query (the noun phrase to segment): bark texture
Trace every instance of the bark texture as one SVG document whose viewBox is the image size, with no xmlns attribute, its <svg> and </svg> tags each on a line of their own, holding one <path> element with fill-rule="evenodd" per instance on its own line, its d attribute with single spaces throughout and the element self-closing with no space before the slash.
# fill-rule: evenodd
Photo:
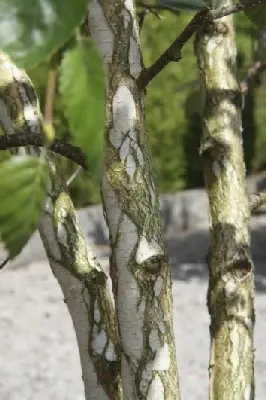
<svg viewBox="0 0 266 400">
<path fill-rule="evenodd" d="M 114 306 L 107 285 L 107 276 L 101 269 L 94 255 L 87 245 L 77 219 L 74 207 L 57 167 L 52 153 L 42 151 L 42 156 L 46 156 L 50 173 L 50 179 L 47 191 L 47 202 L 40 221 L 39 230 L 52 270 L 59 283 L 72 319 L 78 342 L 86 400 L 122 399 L 120 380 L 120 347 L 118 343 L 118 334 L 115 322 Z M 5 54 L 0 53 L 0 118 L 3 134 L 7 135 L 21 131 L 40 134 L 42 130 L 42 118 L 35 92 L 29 79 L 24 71 L 18 69 Z M 34 147 L 25 149 L 29 153 L 41 153 Z M 12 151 L 22 153 L 24 149 L 20 148 Z"/>
<path fill-rule="evenodd" d="M 89 8 L 89 31 L 97 44 L 105 64 L 107 75 L 107 99 L 106 108 L 107 112 L 105 146 L 104 174 L 102 188 L 105 217 L 110 230 L 110 240 L 112 249 L 111 272 L 122 349 L 121 362 L 121 376 L 125 399 L 160 400 L 180 399 L 176 363 L 175 339 L 173 329 L 173 322 L 171 280 L 160 215 L 158 198 L 153 175 L 145 121 L 145 92 L 136 82 L 142 69 L 139 43 L 139 32 L 134 13 L 133 0 L 101 0 L 91 2 Z"/>
<path fill-rule="evenodd" d="M 211 339 L 210 362 L 210 400 L 254 400 L 254 358 L 253 341 L 254 319 L 254 287 L 253 264 L 250 251 L 249 219 L 250 215 L 245 175 L 242 141 L 242 125 L 241 118 L 242 98 L 236 78 L 236 56 L 235 35 L 232 16 L 227 16 L 201 29 L 196 37 L 195 48 L 200 74 L 203 110 L 203 135 L 200 149 L 209 204 L 211 242 L 208 256 L 209 276 L 208 306 L 211 319 L 210 329 Z M 231 0 L 215 5 L 218 7 L 232 5 Z"/>
</svg>

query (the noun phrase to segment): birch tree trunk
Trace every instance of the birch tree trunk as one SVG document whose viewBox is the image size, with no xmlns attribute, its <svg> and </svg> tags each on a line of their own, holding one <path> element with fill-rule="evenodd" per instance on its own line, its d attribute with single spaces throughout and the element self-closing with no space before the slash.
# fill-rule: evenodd
<svg viewBox="0 0 266 400">
<path fill-rule="evenodd" d="M 139 34 L 132 0 L 116 0 L 111 3 L 107 0 L 91 1 L 89 9 L 89 31 L 97 44 L 102 55 L 108 76 L 107 87 L 107 112 L 105 146 L 104 175 L 102 189 L 105 216 L 109 227 L 112 252 L 111 261 L 111 272 L 122 351 L 121 358 L 121 377 L 125 399 L 173 400 L 180 399 L 176 363 L 175 339 L 173 329 L 173 321 L 171 279 L 159 209 L 159 203 L 151 163 L 151 156 L 148 144 L 145 119 L 145 94 L 143 89 L 137 85 L 136 79 L 142 70 L 142 64 L 139 45 Z"/>
<path fill-rule="evenodd" d="M 211 319 L 210 329 L 211 339 L 210 362 L 210 400 L 254 400 L 254 359 L 253 340 L 254 318 L 254 288 L 253 263 L 251 258 L 249 224 L 250 215 L 245 177 L 245 167 L 243 158 L 241 113 L 242 99 L 236 77 L 236 56 L 235 35 L 232 16 L 227 16 L 201 29 L 196 38 L 195 49 L 200 73 L 203 108 L 203 126 L 204 130 L 200 150 L 202 158 L 204 175 L 209 202 L 211 243 L 208 258 L 209 276 L 208 306 Z M 232 0 L 228 0 L 215 5 L 219 7 L 232 5 Z"/>
<path fill-rule="evenodd" d="M 78 221 L 73 204 L 68 194 L 52 153 L 48 152 L 46 156 L 50 173 L 50 180 L 47 192 L 48 200 L 40 221 L 39 230 L 51 268 L 60 286 L 73 322 L 78 344 L 82 370 L 82 376 L 84 383 L 86 400 L 116 400 L 122 399 L 120 380 L 120 349 L 113 305 L 107 284 L 107 276 L 102 270 L 95 256 L 87 245 Z M 5 135 L 21 132 L 42 133 L 42 118 L 35 92 L 29 79 L 24 71 L 18 69 L 5 54 L 0 53 L 0 121 Z M 32 148 L 20 149 L 14 153 L 30 152 L 40 154 L 39 150 Z"/>
</svg>

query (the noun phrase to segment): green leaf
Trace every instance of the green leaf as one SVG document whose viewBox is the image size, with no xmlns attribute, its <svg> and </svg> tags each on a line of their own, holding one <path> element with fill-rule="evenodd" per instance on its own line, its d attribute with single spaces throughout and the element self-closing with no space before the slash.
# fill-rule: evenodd
<svg viewBox="0 0 266 400">
<path fill-rule="evenodd" d="M 246 8 L 244 11 L 245 15 L 257 26 L 261 29 L 265 29 L 266 27 L 266 0 L 262 0 L 262 3 L 253 7 Z M 250 0 L 240 0 L 240 3 L 245 5 L 246 4 L 250 3 Z"/>
<path fill-rule="evenodd" d="M 65 113 L 70 125 L 74 137 L 75 143 L 82 149 L 86 156 L 88 167 L 90 171 L 98 171 L 103 155 L 103 139 L 105 120 L 105 83 L 103 65 L 102 60 L 94 44 L 90 40 L 84 39 L 80 39 L 74 47 L 66 52 L 61 65 L 61 72 L 59 80 L 59 86 L 65 108 Z"/>
<path fill-rule="evenodd" d="M 174 11 L 183 10 L 197 11 L 201 9 L 202 8 L 207 6 L 206 2 L 202 0 L 159 0 L 159 4 L 166 6 L 170 9 Z"/>
<path fill-rule="evenodd" d="M 48 176 L 48 169 L 46 163 L 37 157 L 29 156 L 14 156 L 0 164 L 0 235 L 1 241 L 3 241 L 11 259 L 15 258 L 21 251 L 26 244 L 37 227 L 42 210 L 42 206 L 46 196 L 46 184 Z"/>
<path fill-rule="evenodd" d="M 19 67 L 28 68 L 38 64 L 42 61 L 46 59 L 65 42 L 67 41 L 76 28 L 80 23 L 88 7 L 88 0 L 72 0 L 67 2 L 64 0 L 0 0 L 0 38 L 1 50 L 9 54 L 14 61 Z"/>
</svg>

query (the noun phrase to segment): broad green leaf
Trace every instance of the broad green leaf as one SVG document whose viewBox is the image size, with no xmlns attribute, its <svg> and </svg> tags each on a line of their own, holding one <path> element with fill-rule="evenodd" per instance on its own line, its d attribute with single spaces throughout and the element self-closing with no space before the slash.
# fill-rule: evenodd
<svg viewBox="0 0 266 400">
<path fill-rule="evenodd" d="M 48 176 L 48 169 L 46 163 L 37 157 L 29 156 L 15 156 L 7 160 L 0 163 L 0 237 L 8 252 L 11 259 L 15 258 L 21 251 L 26 244 L 37 227 L 41 213 L 42 207 L 46 194 L 46 184 Z"/>
<path fill-rule="evenodd" d="M 102 60 L 95 46 L 92 41 L 85 39 L 80 39 L 73 48 L 66 52 L 61 65 L 61 71 L 59 83 L 60 90 L 65 109 L 65 113 L 70 125 L 74 137 L 75 143 L 82 149 L 86 156 L 88 167 L 90 171 L 97 171 L 103 156 L 103 140 L 105 117 L 105 85 L 103 65 Z"/>
<path fill-rule="evenodd" d="M 245 15 L 257 26 L 261 29 L 266 29 L 266 0 L 262 0 L 262 3 L 253 7 L 246 8 L 244 11 Z M 244 4 L 248 4 L 252 0 L 240 0 L 240 3 Z"/>
<path fill-rule="evenodd" d="M 64 0 L 0 0 L 0 45 L 2 50 L 10 55 L 19 67 L 28 68 L 38 64 L 42 61 L 46 59 L 65 42 L 67 41 L 82 19 L 88 6 L 88 0 L 71 0 L 67 2 Z"/>
<path fill-rule="evenodd" d="M 202 8 L 207 6 L 206 2 L 202 0 L 159 0 L 159 4 L 166 6 L 174 11 L 181 10 L 186 10 L 197 11 L 201 9 Z"/>
</svg>

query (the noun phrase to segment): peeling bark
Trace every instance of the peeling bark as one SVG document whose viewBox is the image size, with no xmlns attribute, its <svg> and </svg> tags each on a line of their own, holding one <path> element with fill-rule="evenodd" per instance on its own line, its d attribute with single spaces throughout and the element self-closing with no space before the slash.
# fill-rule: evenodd
<svg viewBox="0 0 266 400">
<path fill-rule="evenodd" d="M 41 155 L 46 157 L 49 167 L 50 179 L 47 191 L 48 198 L 40 221 L 39 230 L 51 268 L 58 281 L 73 322 L 79 349 L 86 400 L 117 400 L 122 399 L 120 380 L 120 349 L 113 305 L 107 283 L 107 277 L 97 261 L 96 257 L 87 245 L 76 216 L 75 210 L 55 162 L 54 155 L 50 152 L 41 151 Z M 42 133 L 42 118 L 35 92 L 29 79 L 24 71 L 18 69 L 5 54 L 0 53 L 0 122 L 5 136 L 20 131 L 38 134 Z M 12 153 L 23 153 L 40 154 L 40 151 L 33 147 L 13 149 Z"/>
<path fill-rule="evenodd" d="M 106 90 L 107 94 L 106 108 L 107 112 L 105 146 L 104 174 L 102 188 L 104 212 L 109 229 L 112 250 L 111 263 L 111 272 L 122 351 L 121 362 L 121 376 L 125 399 L 138 399 L 167 400 L 180 399 L 176 363 L 175 339 L 173 329 L 173 320 L 171 278 L 160 215 L 158 197 L 155 185 L 150 153 L 147 137 L 144 106 L 145 98 L 144 90 L 136 83 L 142 69 L 142 65 L 139 46 L 139 35 L 132 0 L 116 0 L 111 3 L 107 0 L 91 1 L 89 8 L 89 30 L 102 55 L 108 77 Z"/>
<path fill-rule="evenodd" d="M 209 274 L 208 306 L 211 319 L 210 329 L 211 339 L 210 362 L 210 389 L 209 398 L 213 400 L 254 400 L 254 357 L 253 342 L 254 318 L 254 269 L 250 249 L 250 240 L 249 223 L 250 215 L 247 190 L 245 179 L 245 169 L 242 144 L 242 123 L 241 118 L 242 98 L 236 78 L 236 56 L 235 35 L 232 16 L 227 16 L 211 23 L 200 30 L 196 37 L 195 48 L 200 74 L 203 110 L 203 135 L 200 150 L 202 158 L 204 175 L 209 203 L 211 242 L 208 256 Z M 218 2 L 217 7 L 233 5 L 231 0 L 225 2 Z"/>
</svg>

